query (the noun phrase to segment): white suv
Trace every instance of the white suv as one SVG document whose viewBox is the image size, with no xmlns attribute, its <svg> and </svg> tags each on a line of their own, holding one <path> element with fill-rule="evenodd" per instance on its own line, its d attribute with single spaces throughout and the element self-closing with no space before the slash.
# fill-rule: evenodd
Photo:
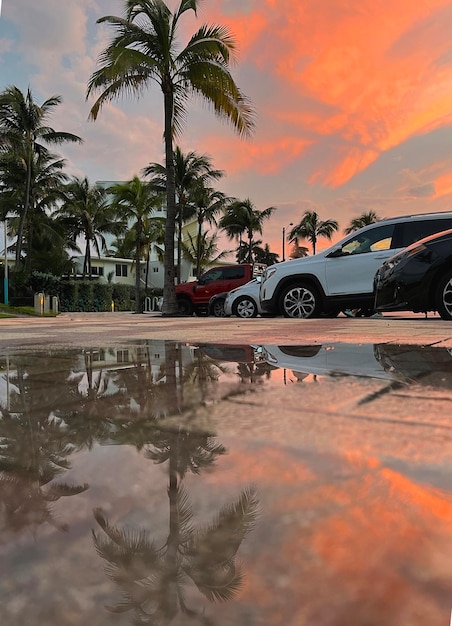
<svg viewBox="0 0 452 626">
<path fill-rule="evenodd" d="M 328 249 L 313 256 L 296 259 L 269 266 L 263 276 L 260 289 L 260 301 L 263 311 L 270 314 L 296 318 L 310 318 L 322 315 L 335 316 L 342 310 L 349 308 L 359 308 L 371 312 L 374 304 L 373 281 L 376 271 L 385 260 L 403 248 L 428 235 L 452 228 L 452 212 L 442 212 L 404 216 L 381 220 L 352 233 Z"/>
</svg>

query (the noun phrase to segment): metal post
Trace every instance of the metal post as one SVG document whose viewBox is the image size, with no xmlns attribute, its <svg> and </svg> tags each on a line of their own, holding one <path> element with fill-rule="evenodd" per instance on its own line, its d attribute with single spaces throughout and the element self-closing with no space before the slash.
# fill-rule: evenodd
<svg viewBox="0 0 452 626">
<path fill-rule="evenodd" d="M 282 261 L 285 261 L 285 233 L 286 227 L 283 227 L 282 230 Z M 293 226 L 293 224 L 292 222 L 287 225 L 289 226 Z"/>
</svg>

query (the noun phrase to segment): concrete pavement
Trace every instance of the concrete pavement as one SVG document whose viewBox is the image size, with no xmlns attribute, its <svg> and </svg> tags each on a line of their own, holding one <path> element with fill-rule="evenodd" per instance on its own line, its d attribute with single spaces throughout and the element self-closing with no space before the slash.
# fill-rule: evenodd
<svg viewBox="0 0 452 626">
<path fill-rule="evenodd" d="M 404 314 L 385 315 L 381 318 L 360 318 L 352 319 L 341 316 L 335 319 L 298 320 L 279 318 L 261 318 L 249 319 L 208 317 L 204 318 L 163 318 L 160 313 L 149 313 L 138 315 L 129 312 L 111 313 L 70 313 L 61 313 L 57 318 L 24 317 L 0 319 L 0 347 L 3 351 L 36 348 L 71 346 L 90 347 L 108 344 L 116 344 L 139 339 L 159 339 L 195 342 L 250 344 L 299 344 L 333 342 L 362 343 L 396 343 L 430 345 L 452 348 L 452 323 L 432 315 L 425 319 L 424 315 Z"/>
</svg>

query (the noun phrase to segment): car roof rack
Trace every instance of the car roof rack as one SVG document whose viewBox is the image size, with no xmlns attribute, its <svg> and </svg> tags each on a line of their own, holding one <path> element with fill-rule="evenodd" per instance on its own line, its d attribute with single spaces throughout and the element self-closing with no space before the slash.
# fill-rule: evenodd
<svg viewBox="0 0 452 626">
<path fill-rule="evenodd" d="M 414 217 L 437 216 L 451 214 L 452 216 L 452 210 L 447 210 L 445 211 L 436 211 L 416 213 L 403 215 L 399 215 L 382 218 L 380 221 L 382 222 L 397 219 L 405 219 Z"/>
</svg>

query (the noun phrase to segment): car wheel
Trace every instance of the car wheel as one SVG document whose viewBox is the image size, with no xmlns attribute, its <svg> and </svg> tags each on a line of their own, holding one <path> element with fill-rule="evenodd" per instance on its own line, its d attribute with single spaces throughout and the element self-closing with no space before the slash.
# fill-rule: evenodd
<svg viewBox="0 0 452 626">
<path fill-rule="evenodd" d="M 195 307 L 194 311 L 196 316 L 199 317 L 207 317 L 209 314 L 209 310 L 208 305 L 199 305 Z"/>
<path fill-rule="evenodd" d="M 447 320 L 452 320 L 452 272 L 449 270 L 440 282 L 438 286 L 437 292 L 436 301 L 438 312 L 442 319 Z"/>
<path fill-rule="evenodd" d="M 177 299 L 179 314 L 185 316 L 192 316 L 193 312 L 193 306 L 191 302 L 188 298 L 183 298 L 181 297 Z"/>
<path fill-rule="evenodd" d="M 215 316 L 216 317 L 225 317 L 224 306 L 225 299 L 223 298 L 218 298 L 220 299 L 216 299 L 211 308 L 211 314 Z"/>
<path fill-rule="evenodd" d="M 251 298 L 246 296 L 242 296 L 235 301 L 232 308 L 233 314 L 238 317 L 245 318 L 252 318 L 256 317 L 258 313 L 257 308 L 255 301 Z"/>
<path fill-rule="evenodd" d="M 311 318 L 317 316 L 320 306 L 320 299 L 317 290 L 306 282 L 289 286 L 285 288 L 281 295 L 280 302 L 280 309 L 284 317 L 297 318 Z"/>
</svg>

